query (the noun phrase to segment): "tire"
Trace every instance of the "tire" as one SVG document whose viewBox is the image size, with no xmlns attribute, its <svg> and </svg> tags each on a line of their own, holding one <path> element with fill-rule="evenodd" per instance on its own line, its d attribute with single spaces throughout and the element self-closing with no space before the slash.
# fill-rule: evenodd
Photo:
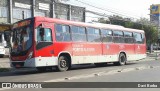
<svg viewBox="0 0 160 91">
<path fill-rule="evenodd" d="M 114 65 L 118 66 L 122 66 L 125 65 L 127 60 L 126 61 L 126 57 L 124 53 L 120 53 L 118 62 L 114 62 Z"/>
<path fill-rule="evenodd" d="M 61 72 L 66 71 L 70 68 L 70 64 L 68 58 L 64 56 L 60 56 L 58 60 L 58 63 L 57 70 Z"/>
<path fill-rule="evenodd" d="M 95 63 L 94 62 L 95 66 L 99 67 L 102 67 L 107 66 L 107 63 Z"/>
<path fill-rule="evenodd" d="M 44 72 L 48 69 L 45 67 L 37 67 L 36 69 L 40 72 Z"/>
</svg>

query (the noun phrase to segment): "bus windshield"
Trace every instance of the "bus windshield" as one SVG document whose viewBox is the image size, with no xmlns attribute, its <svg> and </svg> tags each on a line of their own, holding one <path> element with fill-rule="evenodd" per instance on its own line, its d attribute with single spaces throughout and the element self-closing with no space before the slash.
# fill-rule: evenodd
<svg viewBox="0 0 160 91">
<path fill-rule="evenodd" d="M 31 47 L 32 43 L 32 34 L 31 27 L 29 26 L 24 26 L 26 27 L 22 27 L 13 29 L 12 36 L 12 41 L 11 46 L 12 50 L 10 51 L 13 53 L 17 53 L 15 54 L 20 53 L 25 53 L 25 51 L 26 51 Z"/>
</svg>

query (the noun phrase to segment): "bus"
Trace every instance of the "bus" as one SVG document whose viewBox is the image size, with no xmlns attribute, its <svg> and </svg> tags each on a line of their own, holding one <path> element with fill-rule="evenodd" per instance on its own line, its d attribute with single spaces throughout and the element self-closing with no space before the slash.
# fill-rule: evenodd
<svg viewBox="0 0 160 91">
<path fill-rule="evenodd" d="M 126 28 L 121 26 L 108 24 L 94 24 L 79 22 L 65 20 L 43 17 L 38 17 L 40 16 L 32 18 L 26 19 L 13 24 L 12 31 L 10 58 L 11 67 L 18 68 L 36 68 L 41 71 L 45 71 L 47 69 L 51 67 L 56 67 L 60 71 L 65 71 L 71 68 L 72 65 L 79 64 L 95 64 L 96 66 L 100 66 L 104 65 L 108 63 L 113 63 L 116 65 L 125 65 L 127 61 L 139 60 L 146 57 L 146 44 L 145 31 L 141 30 Z"/>
</svg>

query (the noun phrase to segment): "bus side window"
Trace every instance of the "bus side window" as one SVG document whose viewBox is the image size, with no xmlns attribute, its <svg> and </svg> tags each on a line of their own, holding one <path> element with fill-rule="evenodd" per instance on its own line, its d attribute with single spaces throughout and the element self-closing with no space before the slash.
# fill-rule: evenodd
<svg viewBox="0 0 160 91">
<path fill-rule="evenodd" d="M 142 44 L 143 40 L 142 42 L 142 38 L 141 33 L 134 33 L 134 37 L 135 43 L 140 44 Z"/>
<path fill-rule="evenodd" d="M 51 42 L 52 40 L 52 33 L 51 29 L 47 28 L 38 28 L 37 31 L 37 41 L 40 42 Z"/>
<path fill-rule="evenodd" d="M 112 31 L 110 30 L 105 29 L 101 29 L 101 34 L 103 43 L 104 42 L 112 42 Z"/>
<path fill-rule="evenodd" d="M 114 30 L 113 33 L 113 41 L 116 43 L 124 43 L 124 35 L 122 31 Z"/>
<path fill-rule="evenodd" d="M 56 24 L 55 27 L 56 37 L 56 41 L 71 41 L 71 38 L 69 30 L 69 26 L 67 25 Z"/>
<path fill-rule="evenodd" d="M 87 34 L 88 42 L 101 42 L 100 29 L 92 28 L 87 28 Z"/>
<path fill-rule="evenodd" d="M 125 43 L 134 43 L 133 34 L 132 32 L 126 32 L 125 30 L 124 35 L 124 39 Z"/>
<path fill-rule="evenodd" d="M 86 41 L 86 32 L 84 31 L 86 31 L 85 27 L 75 26 L 71 26 L 72 39 L 73 41 L 82 42 Z"/>
<path fill-rule="evenodd" d="M 145 41 L 145 37 L 144 33 L 141 33 L 142 38 L 142 42 L 144 45 Z"/>
</svg>

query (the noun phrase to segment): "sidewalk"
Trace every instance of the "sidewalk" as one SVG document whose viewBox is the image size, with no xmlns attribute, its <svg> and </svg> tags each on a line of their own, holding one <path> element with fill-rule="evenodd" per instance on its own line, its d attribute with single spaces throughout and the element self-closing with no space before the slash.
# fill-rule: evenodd
<svg viewBox="0 0 160 91">
<path fill-rule="evenodd" d="M 10 65 L 9 58 L 0 58 L 0 68 L 10 68 Z"/>
<path fill-rule="evenodd" d="M 156 59 L 156 56 L 159 60 L 160 58 L 160 51 L 155 51 L 151 53 L 148 52 L 146 53 L 148 57 L 155 57 Z"/>
</svg>

